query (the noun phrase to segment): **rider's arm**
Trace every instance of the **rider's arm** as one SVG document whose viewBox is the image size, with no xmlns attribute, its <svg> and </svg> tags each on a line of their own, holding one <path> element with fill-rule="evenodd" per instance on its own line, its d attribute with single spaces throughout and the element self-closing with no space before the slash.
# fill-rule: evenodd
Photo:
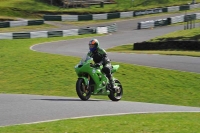
<svg viewBox="0 0 200 133">
<path fill-rule="evenodd" d="M 100 53 L 103 57 L 101 62 L 99 63 L 104 65 L 106 64 L 111 62 L 110 61 L 108 57 L 107 58 L 107 54 L 105 50 L 103 49 L 98 50 L 100 51 Z"/>
<path fill-rule="evenodd" d="M 90 56 L 91 58 L 92 54 L 90 51 L 87 53 L 87 56 Z"/>
</svg>

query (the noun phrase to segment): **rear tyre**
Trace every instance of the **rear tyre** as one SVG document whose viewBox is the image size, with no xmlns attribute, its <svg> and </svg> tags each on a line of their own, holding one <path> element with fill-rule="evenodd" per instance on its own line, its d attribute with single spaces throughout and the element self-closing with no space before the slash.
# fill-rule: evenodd
<svg viewBox="0 0 200 133">
<path fill-rule="evenodd" d="M 76 90 L 77 94 L 81 100 L 85 101 L 89 99 L 91 95 L 90 86 L 88 89 L 83 79 L 78 79 L 76 83 Z"/>
<path fill-rule="evenodd" d="M 118 81 L 120 80 L 114 80 L 116 85 L 117 85 L 118 88 L 119 86 L 119 91 L 118 92 L 110 91 L 110 94 L 108 96 L 110 100 L 114 101 L 118 101 L 122 98 L 123 92 L 123 88 L 120 82 Z"/>
</svg>

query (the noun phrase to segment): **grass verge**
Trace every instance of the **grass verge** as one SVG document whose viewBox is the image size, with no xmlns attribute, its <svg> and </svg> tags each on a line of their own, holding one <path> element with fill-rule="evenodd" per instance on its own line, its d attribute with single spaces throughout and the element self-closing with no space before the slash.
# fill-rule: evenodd
<svg viewBox="0 0 200 133">
<path fill-rule="evenodd" d="M 52 24 L 35 25 L 31 26 L 24 26 L 14 27 L 4 28 L 0 28 L 0 33 L 9 32 L 18 32 L 34 30 L 47 30 L 53 28 L 62 28 L 62 26 L 70 25 L 79 26 L 85 26 L 97 24 L 106 25 L 108 23 L 114 22 L 113 23 L 121 21 L 138 20 L 143 18 L 159 16 L 168 15 L 172 14 L 181 13 L 185 14 L 185 11 L 179 11 L 177 12 L 171 12 L 165 13 L 153 14 L 138 16 L 137 17 L 123 18 L 112 19 L 104 20 L 99 20 L 81 21 L 72 22 L 68 21 L 53 21 Z M 0 20 L 4 20 L 9 21 L 14 20 L 18 20 L 18 18 L 16 17 L 6 17 L 0 16 Z M 195 9 L 189 10 L 188 9 L 187 14 L 191 14 L 200 10 L 200 7 L 199 9 Z M 183 25 L 187 23 L 183 22 L 182 23 L 178 23 L 170 25 L 168 26 L 179 25 Z M 196 23 L 200 22 L 200 20 L 197 20 L 195 21 Z M 196 26 L 197 28 L 200 24 L 196 24 Z"/>
<path fill-rule="evenodd" d="M 180 15 L 185 15 L 185 11 L 178 11 L 176 12 L 165 12 L 157 14 L 150 14 L 146 15 L 138 16 L 123 18 L 110 19 L 104 20 L 98 20 L 82 21 L 74 21 L 76 22 L 72 21 L 73 22 L 67 21 L 60 21 L 59 23 L 59 21 L 56 23 L 66 24 L 70 24 L 79 26 L 81 25 L 96 24 L 100 24 L 112 22 L 114 23 L 114 22 L 126 20 L 128 21 L 129 20 L 137 20 L 145 18 L 156 17 L 165 15 L 176 14 L 183 13 Z M 192 14 L 198 12 L 200 9 L 200 8 L 195 8 L 197 9 L 187 10 L 187 14 Z M 182 25 L 185 23 L 183 22 L 179 22 L 181 23 L 171 24 L 174 25 Z M 195 22 L 200 22 L 200 20 L 196 20 Z M 148 19 L 151 20 L 153 19 Z M 170 24 L 169 26 L 171 26 Z"/>
<path fill-rule="evenodd" d="M 177 31 L 161 36 L 155 38 L 150 40 L 150 41 L 155 42 L 161 41 L 176 40 L 191 40 L 200 41 L 200 27 L 195 28 L 186 30 L 181 30 Z"/>
<path fill-rule="evenodd" d="M 126 44 L 124 45 L 123 45 L 111 48 L 106 51 L 110 52 L 114 52 L 135 53 L 155 54 L 172 55 L 192 56 L 196 57 L 200 57 L 200 51 L 190 51 L 172 50 L 153 50 L 133 50 L 134 48 L 133 44 Z M 175 40 L 194 40 L 199 41 L 200 39 L 200 29 L 199 27 L 197 28 L 185 30 L 176 31 L 165 35 L 163 36 L 157 37 L 153 39 L 149 40 L 150 41 L 156 42 L 160 41 Z"/>
<path fill-rule="evenodd" d="M 55 38 L 42 38 L 30 39 L 8 40 L 0 40 L 0 51 L 1 49 L 0 58 L 1 62 L 0 67 L 0 93 L 9 93 L 32 94 L 49 95 L 64 96 L 77 97 L 75 90 L 75 85 L 77 78 L 74 70 L 74 66 L 78 63 L 80 59 L 76 57 L 72 57 L 60 55 L 54 55 L 45 53 L 41 53 L 35 52 L 30 50 L 29 47 L 35 44 L 49 41 L 53 41 L 67 39 L 71 39 L 86 36 L 75 36 L 77 37 Z M 123 100 L 145 102 L 157 103 L 170 104 L 192 106 L 196 106 L 200 107 L 200 89 L 199 91 L 200 85 L 199 81 L 200 79 L 200 74 L 175 71 L 145 67 L 141 67 L 129 64 L 113 62 L 113 64 L 120 64 L 120 68 L 118 72 L 114 75 L 122 82 L 124 89 L 124 93 Z M 93 98 L 99 98 L 108 99 L 106 96 L 93 96 Z M 93 35 L 85 35 L 89 37 Z"/>
<path fill-rule="evenodd" d="M 88 118 L 63 120 L 52 122 L 36 124 L 26 125 L 11 126 L 7 127 L 2 127 L 0 128 L 0 132 L 7 133 L 14 133 L 12 132 L 19 133 L 59 133 L 95 133 L 132 133 L 198 133 L 200 129 L 200 113 L 168 113 L 164 114 L 160 113 L 161 114 L 136 114 L 132 115 L 112 116 L 108 116 Z"/>
<path fill-rule="evenodd" d="M 113 12 L 130 11 L 143 10 L 152 8 L 156 8 L 163 7 L 180 5 L 189 3 L 188 2 L 188 0 L 162 0 L 164 1 L 156 0 L 152 1 L 142 0 L 134 0 L 134 2 L 133 2 L 129 0 L 116 0 L 118 4 L 106 4 L 105 3 L 104 8 L 100 8 L 99 9 L 100 5 L 97 5 L 91 6 L 87 8 L 63 8 L 55 6 L 50 5 L 41 1 L 42 0 L 28 0 L 30 1 L 24 0 L 17 0 L 19 1 L 13 0 L 6 0 L 8 1 L 2 0 L 4 1 L 0 1 L 0 8 L 1 12 L 0 16 L 10 16 L 28 18 L 26 17 L 35 18 L 40 17 L 44 15 L 45 14 L 87 14 L 102 13 Z M 200 0 L 196 0 L 196 2 L 200 2 Z"/>
<path fill-rule="evenodd" d="M 77 97 L 75 90 L 76 75 L 74 71 L 74 67 L 78 62 L 80 58 L 36 52 L 30 50 L 29 47 L 35 44 L 45 42 L 72 39 L 83 37 L 90 37 L 93 35 L 85 35 L 83 36 L 68 37 L 62 38 L 44 38 L 30 39 L 8 40 L 0 40 L 0 61 L 1 59 L 0 68 L 0 93 L 17 93 L 64 96 L 70 96 Z M 84 133 L 86 132 L 91 133 L 110 132 L 127 133 L 131 132 L 138 133 L 154 133 L 167 133 L 171 132 L 184 133 L 193 133 L 199 131 L 200 113 L 168 113 L 166 114 L 137 114 L 133 115 L 111 116 L 77 119 L 71 119 L 45 123 L 26 125 L 20 125 L 4 127 L 0 127 L 0 132 L 7 133 L 41 133 L 74 132 Z M 123 100 L 160 103 L 181 105 L 194 106 L 200 107 L 200 91 L 199 74 L 167 70 L 136 66 L 134 65 L 114 62 L 113 64 L 120 64 L 120 68 L 115 76 L 122 82 L 124 89 L 124 93 Z M 92 98 L 107 98 L 97 96 Z M 70 77 L 68 76 L 70 72 Z"/>
<path fill-rule="evenodd" d="M 30 31 L 41 30 L 39 31 L 44 30 L 49 30 L 53 28 L 58 28 L 56 26 L 48 24 L 43 24 L 41 25 L 24 26 L 14 27 L 4 28 L 0 28 L 0 33 L 11 32 L 17 32 Z"/>
<path fill-rule="evenodd" d="M 133 44 L 125 44 L 127 45 L 123 45 L 108 49 L 107 51 L 110 52 L 128 53 L 146 54 L 154 54 L 169 55 L 174 55 L 187 56 L 200 57 L 200 52 L 198 51 L 189 51 L 173 50 L 133 50 Z"/>
</svg>

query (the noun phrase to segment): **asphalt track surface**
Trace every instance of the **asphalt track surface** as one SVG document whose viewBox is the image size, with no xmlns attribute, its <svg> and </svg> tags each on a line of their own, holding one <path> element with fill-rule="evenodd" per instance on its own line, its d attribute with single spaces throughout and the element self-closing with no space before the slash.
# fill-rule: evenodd
<svg viewBox="0 0 200 133">
<path fill-rule="evenodd" d="M 88 101 L 82 101 L 78 98 L 58 97 L 48 96 L 32 95 L 0 94 L 0 126 L 6 126 L 19 124 L 32 123 L 37 123 L 47 121 L 52 121 L 60 119 L 64 119 L 86 117 L 109 115 L 114 115 L 144 113 L 172 112 L 200 112 L 200 107 L 192 107 L 169 105 L 148 103 L 132 102 L 124 101 L 114 102 L 107 100 L 101 100 L 91 99 Z M 195 57 L 179 56 L 150 55 L 148 54 L 134 54 L 112 53 L 108 53 L 108 54 L 112 61 L 129 63 L 139 65 L 182 71 L 200 73 L 200 58 Z M 135 30 L 137 22 L 129 21 L 123 21 L 117 22 L 118 28 L 118 32 L 106 36 L 96 37 L 100 42 L 101 47 L 105 49 L 123 44 L 138 42 L 148 40 L 157 36 L 161 35 L 178 30 L 183 29 L 183 26 L 164 27 L 152 29 L 144 30 Z M 67 40 L 42 44 L 34 45 L 31 49 L 36 51 L 49 53 L 52 54 L 57 54 L 81 57 L 87 53 L 88 49 L 88 41 L 93 38 L 83 38 L 85 39 Z"/>
<path fill-rule="evenodd" d="M 157 55 L 151 54 L 136 54 L 114 53 L 108 53 L 108 55 L 112 61 L 119 62 L 129 63 L 139 65 L 169 69 L 183 71 L 198 73 L 200 73 L 200 57 L 178 56 Z M 103 36 L 99 37 L 94 37 L 97 38 L 100 42 L 100 46 L 105 49 L 124 44 L 145 41 L 155 37 L 161 35 L 178 30 L 184 29 L 183 28 L 183 26 L 178 26 L 157 28 L 153 29 L 141 30 L 130 30 L 131 28 L 132 27 L 128 28 L 124 25 L 124 29 L 119 28 L 117 33 L 113 33 L 112 35 Z M 85 39 L 67 40 L 56 42 L 52 42 L 33 46 L 32 48 L 33 50 L 43 52 L 57 54 L 82 57 L 85 56 L 88 51 L 88 43 L 91 38 L 83 38 Z M 121 24 L 123 24 L 124 23 L 119 23 L 122 28 Z M 123 30 L 125 29 L 129 29 L 127 30 Z"/>
<path fill-rule="evenodd" d="M 131 114 L 148 113 L 152 113 L 175 112 L 200 112 L 200 108 L 194 107 L 179 106 L 159 104 L 146 103 L 136 102 L 132 102 L 124 101 L 114 102 L 107 100 L 95 100 L 91 99 L 88 101 L 82 101 L 78 98 L 58 97 L 49 96 L 29 95 L 4 94 L 3 94 L 0 94 L 0 122 L 0 126 L 5 126 L 17 124 L 28 123 L 34 123 L 47 121 L 51 121 L 59 119 L 75 118 L 80 117 L 90 117 L 95 116 L 114 115 Z"/>
</svg>

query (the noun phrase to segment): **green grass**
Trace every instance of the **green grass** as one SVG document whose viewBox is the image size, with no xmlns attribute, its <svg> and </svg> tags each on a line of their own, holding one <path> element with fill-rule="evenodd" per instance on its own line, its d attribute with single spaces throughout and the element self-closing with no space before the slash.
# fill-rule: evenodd
<svg viewBox="0 0 200 133">
<path fill-rule="evenodd" d="M 66 21 L 56 21 L 52 22 L 55 24 L 45 24 L 41 25 L 25 26 L 14 27 L 4 28 L 0 28 L 0 33 L 9 32 L 14 32 L 36 30 L 48 30 L 52 28 L 59 28 L 59 25 L 67 25 L 65 24 L 77 26 L 82 26 L 90 24 L 102 24 L 106 25 L 106 23 L 111 22 L 115 23 L 114 22 L 126 20 L 135 20 L 143 18 L 151 17 L 156 16 L 160 16 L 170 14 L 179 13 L 181 12 L 171 12 L 167 13 L 153 14 L 140 16 L 128 18 L 121 18 L 105 20 L 99 20 L 83 21 L 78 21 L 74 22 Z M 17 18 L 9 17 L 1 17 L 0 15 L 0 20 L 5 20 L 9 21 L 13 20 L 17 20 Z M 200 9 L 195 9 L 188 11 L 188 13 L 191 12 L 197 11 Z M 182 25 L 185 23 L 178 23 L 176 24 L 172 24 L 175 25 Z M 200 22 L 200 20 L 196 20 L 195 22 Z M 197 24 L 196 26 L 198 26 Z"/>
<path fill-rule="evenodd" d="M 24 26 L 14 27 L 4 28 L 0 28 L 0 33 L 9 32 L 20 32 L 25 31 L 40 30 L 41 32 L 41 28 L 43 30 L 49 30 L 53 28 L 59 28 L 53 25 L 47 24 L 43 24 L 41 25 L 36 25 Z"/>
<path fill-rule="evenodd" d="M 67 56 L 36 52 L 29 49 L 29 47 L 35 44 L 51 41 L 73 39 L 83 37 L 90 37 L 93 35 L 84 35 L 84 36 L 49 38 L 26 39 L 12 40 L 0 40 L 0 61 L 1 59 L 0 68 L 0 93 L 31 94 L 49 95 L 64 96 L 77 97 L 75 90 L 75 85 L 77 77 L 74 71 L 74 66 L 79 62 L 80 58 Z M 77 119 L 71 119 L 45 123 L 26 125 L 22 125 L 3 127 L 0 128 L 0 132 L 7 133 L 56 133 L 83 133 L 87 132 L 90 133 L 107 132 L 111 133 L 115 132 L 122 133 L 127 133 L 131 132 L 138 133 L 167 133 L 171 132 L 182 133 L 195 133 L 199 131 L 200 113 L 169 113 L 165 114 L 139 114 L 133 115 L 111 116 Z M 120 70 L 114 75 L 122 82 L 124 89 L 124 95 L 122 100 L 170 104 L 200 107 L 200 82 L 199 84 L 200 74 L 175 71 L 137 66 L 128 64 L 113 62 L 113 64 L 120 64 Z M 93 96 L 90 98 L 109 99 L 105 96 Z M 70 72 L 70 77 L 68 76 Z"/>
<path fill-rule="evenodd" d="M 197 28 L 185 30 L 176 31 L 165 35 L 163 36 L 157 37 L 153 39 L 149 40 L 155 42 L 161 41 L 174 40 L 193 40 L 200 41 L 200 27 L 197 27 Z"/>
<path fill-rule="evenodd" d="M 171 12 L 167 13 L 153 14 L 140 16 L 128 18 L 121 18 L 105 20 L 99 20 L 83 21 L 78 21 L 74 22 L 66 21 L 56 21 L 52 22 L 55 24 L 47 24 L 31 26 L 24 26 L 14 27 L 4 28 L 0 28 L 0 33 L 7 32 L 14 32 L 36 30 L 48 30 L 52 28 L 59 28 L 59 25 L 65 25 L 67 24 L 77 26 L 82 26 L 90 24 L 102 24 L 106 25 L 106 23 L 111 22 L 115 23 L 114 22 L 126 20 L 135 20 L 143 18 L 151 17 L 156 16 L 160 16 L 170 14 L 179 13 L 181 12 Z M 17 20 L 16 18 L 10 17 L 0 17 L 0 19 L 9 21 L 12 20 Z M 184 25 L 184 23 L 178 23 L 176 24 L 170 25 L 168 26 L 179 25 Z M 191 12 L 197 11 L 200 9 L 195 9 L 188 11 L 188 13 Z M 196 20 L 195 22 L 200 22 L 200 20 Z M 200 25 L 196 25 L 197 27 Z"/>
<path fill-rule="evenodd" d="M 200 51 L 190 51 L 172 50 L 139 50 L 133 50 L 134 48 L 133 44 L 126 44 L 124 45 L 123 45 L 111 48 L 106 51 L 110 52 L 114 52 L 129 53 L 139 53 L 152 54 L 156 54 L 173 55 L 178 55 L 189 56 L 200 57 Z M 199 41 L 200 39 L 200 29 L 199 27 L 197 28 L 185 30 L 176 31 L 162 36 L 160 36 L 150 40 L 148 41 L 157 42 L 161 41 L 176 40 L 194 40 Z"/>
<path fill-rule="evenodd" d="M 153 8 L 170 6 L 177 5 L 186 4 L 192 1 L 184 0 L 161 0 L 163 1 L 157 0 L 152 1 L 142 0 L 135 0 L 132 4 L 130 0 L 117 0 L 118 4 L 106 4 L 103 9 L 98 7 L 100 7 L 99 5 L 91 6 L 88 8 L 62 8 L 50 5 L 44 3 L 39 0 L 12 0 L 1 0 L 0 3 L 0 7 L 1 13 L 0 11 L 0 16 L 9 16 L 29 18 L 35 18 L 42 17 L 43 14 L 49 13 L 64 14 L 62 13 L 69 14 L 80 14 L 99 13 L 113 12 L 124 11 L 141 10 Z M 196 0 L 196 2 L 200 2 L 200 0 Z"/>
<path fill-rule="evenodd" d="M 65 13 L 72 12 L 79 12 L 79 10 L 85 12 L 89 13 L 89 12 L 85 10 L 92 10 L 99 12 L 100 9 L 101 11 L 101 8 L 97 8 L 97 6 L 92 6 L 91 8 L 87 8 L 63 9 L 53 6 L 47 4 L 37 0 L 29 0 L 31 1 L 20 0 L 16 1 L 12 0 L 1 0 L 0 3 L 0 11 L 1 9 L 0 16 L 0 21 L 5 21 L 18 20 L 18 16 L 19 17 L 34 19 L 41 19 L 45 13 L 49 12 L 56 13 L 54 12 L 62 13 L 67 12 Z M 51 28 L 59 28 L 55 25 L 58 24 L 62 24 L 60 25 L 70 24 L 78 26 L 82 25 L 80 26 L 91 24 L 95 24 L 99 23 L 99 24 L 124 20 L 133 19 L 137 19 L 152 16 L 159 16 L 164 14 L 168 14 L 184 12 L 186 11 L 180 11 L 178 12 L 173 12 L 156 14 L 146 15 L 136 17 L 132 18 L 122 18 L 106 20 L 95 20 L 87 21 L 67 22 L 68 21 L 62 22 L 54 22 L 55 24 L 53 25 L 45 24 L 38 26 L 24 26 L 16 27 L 4 28 L 0 28 L 0 32 L 12 32 L 27 31 L 40 29 L 45 30 L 47 30 Z M 111 7 L 114 9 L 123 7 L 127 7 L 127 4 L 131 4 L 129 3 L 131 2 L 123 3 L 123 1 L 118 1 L 120 2 L 117 6 L 116 4 L 106 5 L 105 6 Z M 129 10 L 134 10 L 139 9 L 140 6 L 145 8 L 146 9 L 151 8 L 138 3 L 142 3 L 142 1 L 135 1 L 134 3 L 136 7 L 133 8 L 135 9 L 131 9 Z M 200 9 L 193 9 L 186 12 L 192 12 L 197 11 Z M 149 5 L 155 6 L 150 1 Z M 180 1 L 177 3 L 177 0 L 174 4 L 180 4 Z M 104 8 L 103 11 L 108 12 Z M 163 7 L 167 6 L 168 5 L 163 5 Z M 169 4 L 171 3 L 172 5 L 172 0 Z M 181 1 L 181 2 L 185 2 L 186 1 Z M 162 4 L 162 3 L 163 2 L 159 3 Z"/>
<path fill-rule="evenodd" d="M 200 57 L 200 51 L 189 51 L 173 50 L 133 50 L 133 44 L 125 44 L 127 45 L 123 45 L 111 48 L 106 51 L 110 52 L 114 52 L 125 53 L 130 53 L 145 54 L 154 54 L 169 55 L 176 55 L 187 56 Z"/>
<path fill-rule="evenodd" d="M 162 114 L 136 114 L 132 115 L 112 116 L 108 116 L 88 118 L 63 120 L 52 122 L 36 124 L 26 125 L 11 126 L 7 127 L 2 127 L 0 128 L 0 132 L 5 133 L 46 133 L 90 133 L 198 133 L 200 129 L 200 113 L 168 113 L 164 114 L 160 113 Z"/>
<path fill-rule="evenodd" d="M 0 40 L 0 58 L 1 62 L 0 67 L 0 93 L 34 94 L 64 96 L 77 97 L 75 90 L 75 85 L 77 78 L 74 70 L 74 66 L 79 62 L 79 58 L 60 55 L 51 55 L 53 54 L 35 52 L 30 50 L 29 47 L 35 44 L 45 42 L 72 38 L 73 37 L 65 38 L 44 38 L 30 39 L 8 40 Z M 114 75 L 122 82 L 124 89 L 124 93 L 123 100 L 156 103 L 171 104 L 191 106 L 196 106 L 200 107 L 200 89 L 199 91 L 200 85 L 199 81 L 200 79 L 200 74 L 175 71 L 145 67 L 141 67 L 129 64 L 119 63 L 114 62 L 113 64 L 120 64 L 120 70 Z M 106 96 L 93 96 L 93 98 L 99 98 L 108 99 Z M 68 75 L 70 72 L 70 78 Z"/>
<path fill-rule="evenodd" d="M 18 17 L 31 18 L 40 17 L 40 13 L 36 13 L 39 11 L 52 10 L 58 10 L 58 7 L 55 7 L 44 3 L 39 1 L 40 0 L 16 0 L 1 0 L 0 3 L 0 7 L 1 13 L 0 11 L 0 16 L 11 16 Z"/>
<path fill-rule="evenodd" d="M 77 97 L 75 90 L 76 75 L 74 71 L 74 67 L 78 62 L 80 58 L 60 55 L 55 55 L 30 51 L 29 47 L 35 44 L 44 42 L 92 36 L 93 35 L 82 36 L 59 38 L 44 38 L 30 39 L 8 40 L 0 40 L 0 92 L 1 93 L 30 94 L 51 95 Z M 87 133 L 109 132 L 128 133 L 132 132 L 137 133 L 167 133 L 171 132 L 182 133 L 197 133 L 200 129 L 200 113 L 168 113 L 166 114 L 140 114 L 134 115 L 112 116 L 77 119 L 72 119 L 46 123 L 26 125 L 16 126 L 1 127 L 0 132 L 5 133 L 45 133 L 65 133 L 74 133 L 76 132 L 81 133 L 89 132 Z M 114 62 L 113 64 L 120 64 L 120 70 L 114 75 L 122 82 L 124 89 L 124 95 L 122 100 L 170 104 L 200 107 L 200 91 L 199 74 L 167 70 L 136 66 L 134 65 Z M 179 0 L 170 0 L 166 3 L 159 4 L 149 0 L 148 6 L 142 6 L 146 3 L 139 5 L 139 2 L 144 2 L 141 0 L 135 0 L 133 7 L 130 7 L 130 4 L 126 4 L 121 0 L 118 5 L 105 5 L 105 8 L 101 9 L 96 6 L 84 9 L 62 9 L 32 0 L 20 0 L 16 1 L 12 0 L 0 0 L 0 16 L 10 16 L 14 17 L 35 18 L 42 17 L 43 13 L 40 11 L 58 12 L 62 13 L 63 12 L 69 13 L 74 11 L 82 13 L 117 11 L 139 10 L 149 8 L 162 7 L 186 3 L 189 1 Z M 92 98 L 108 99 L 106 96 L 92 96 Z M 122 48 L 123 49 L 130 47 L 130 45 Z M 196 2 L 200 2 L 200 0 L 196 0 Z M 70 77 L 66 75 L 71 74 Z M 163 0 L 162 2 L 167 2 Z"/>
</svg>

